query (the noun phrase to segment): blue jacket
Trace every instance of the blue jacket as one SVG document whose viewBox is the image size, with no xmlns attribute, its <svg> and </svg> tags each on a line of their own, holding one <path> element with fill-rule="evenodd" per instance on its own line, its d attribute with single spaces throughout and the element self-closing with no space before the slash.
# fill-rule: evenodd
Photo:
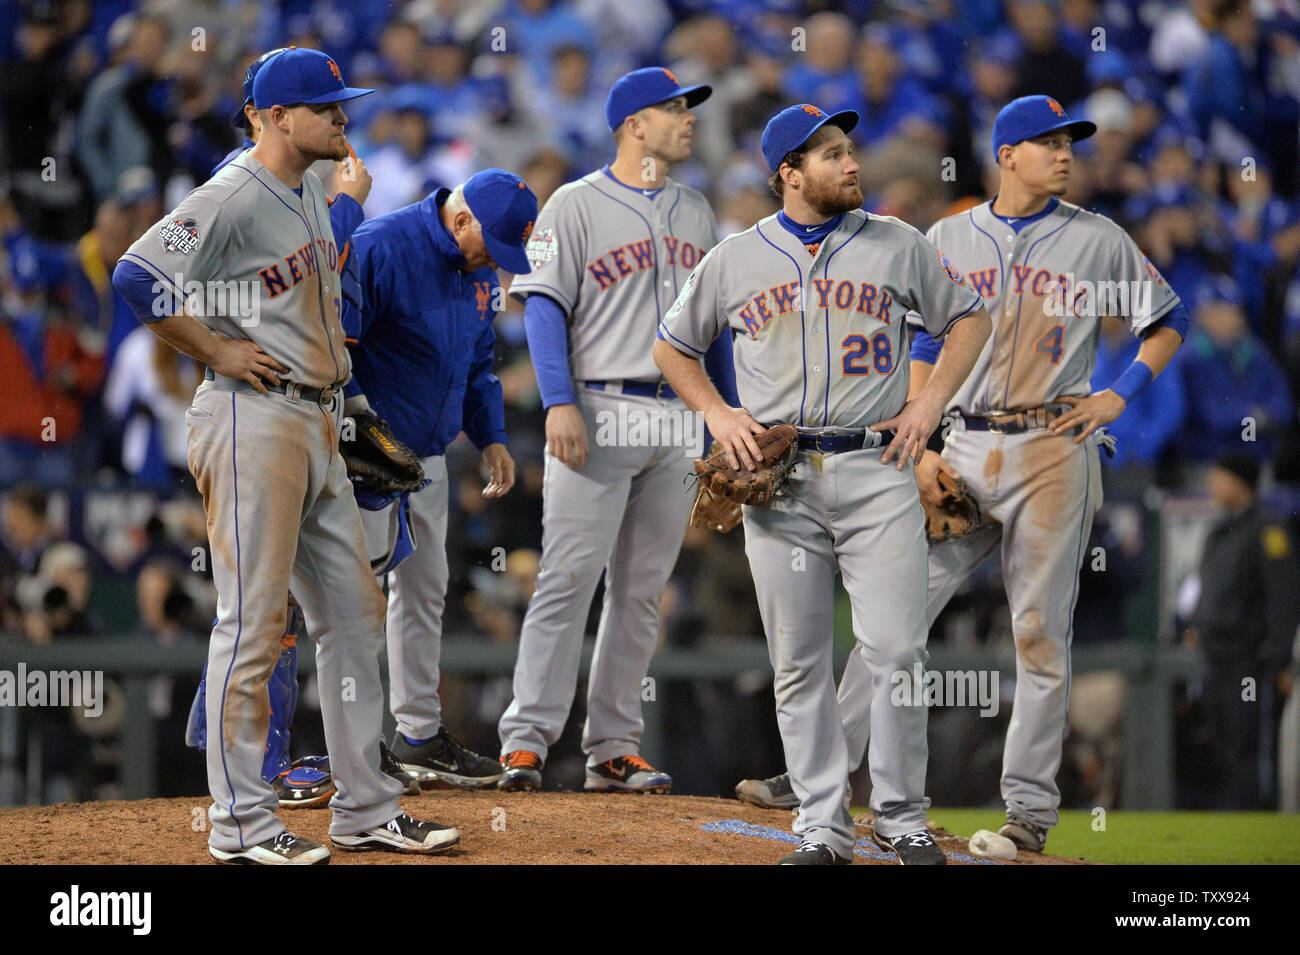
<svg viewBox="0 0 1300 955">
<path fill-rule="evenodd" d="M 364 393 L 377 414 L 386 419 L 396 436 L 422 457 L 442 454 L 462 429 L 479 450 L 493 443 L 507 443 L 502 387 L 491 371 L 494 361 L 494 303 L 503 301 L 495 271 L 487 267 L 465 274 L 466 261 L 440 219 L 440 209 L 451 191 L 444 188 L 423 200 L 361 224 L 352 237 L 352 255 L 356 260 L 360 310 L 345 293 L 342 322 L 351 347 L 354 378 L 344 390 L 349 395 Z"/>
</svg>

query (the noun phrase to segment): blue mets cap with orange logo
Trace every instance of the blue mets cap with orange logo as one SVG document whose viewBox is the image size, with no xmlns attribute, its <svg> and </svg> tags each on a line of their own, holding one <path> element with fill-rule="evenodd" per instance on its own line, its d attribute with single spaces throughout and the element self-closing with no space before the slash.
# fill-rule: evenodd
<svg viewBox="0 0 1300 955">
<path fill-rule="evenodd" d="M 1097 129 L 1096 124 L 1088 120 L 1071 121 L 1058 101 L 1046 95 L 1030 95 L 1013 100 L 998 113 L 993 126 L 993 145 L 995 162 L 999 151 L 1003 145 L 1015 145 L 1020 142 L 1060 130 L 1068 131 L 1075 142 L 1093 136 Z"/>
<path fill-rule="evenodd" d="M 253 87 L 256 76 L 262 66 L 272 58 L 285 50 L 287 48 L 278 48 L 262 54 L 253 61 L 247 69 L 243 83 L 244 101 L 232 119 L 233 126 L 243 127 L 247 121 L 244 111 L 244 107 L 255 102 L 253 96 Z"/>
<path fill-rule="evenodd" d="M 805 143 L 819 129 L 828 123 L 837 126 L 847 134 L 855 128 L 859 121 L 859 114 L 851 109 L 829 114 L 810 104 L 800 104 L 785 109 L 770 120 L 764 130 L 761 140 L 761 149 L 771 171 L 776 172 L 787 154 Z"/>
<path fill-rule="evenodd" d="M 470 211 L 480 224 L 487 250 L 496 264 L 512 274 L 525 274 L 532 271 L 524 249 L 537 217 L 538 203 L 535 195 L 519 177 L 504 170 L 492 168 L 477 173 L 465 182 L 462 193 Z"/>
<path fill-rule="evenodd" d="M 611 132 L 618 129 L 627 117 L 646 107 L 684 96 L 688 108 L 694 107 L 708 98 L 712 92 L 712 87 L 705 84 L 683 87 L 671 71 L 661 67 L 648 67 L 627 73 L 613 85 L 606 101 L 606 117 Z"/>
<path fill-rule="evenodd" d="M 290 47 L 267 59 L 256 73 L 253 83 L 253 101 L 260 110 L 276 105 L 289 106 L 301 104 L 328 104 L 346 101 L 374 92 L 374 89 L 350 88 L 344 84 L 340 69 L 332 58 L 318 50 Z"/>
</svg>

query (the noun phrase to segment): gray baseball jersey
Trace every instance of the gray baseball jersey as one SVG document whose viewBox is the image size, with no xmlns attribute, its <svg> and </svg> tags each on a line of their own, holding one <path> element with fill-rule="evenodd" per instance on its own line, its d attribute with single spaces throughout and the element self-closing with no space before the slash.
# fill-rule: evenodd
<svg viewBox="0 0 1300 955">
<path fill-rule="evenodd" d="M 729 237 L 706 256 L 661 324 L 661 336 L 687 353 L 700 357 L 723 329 L 732 329 L 738 392 L 743 404 L 760 423 L 787 421 L 802 427 L 862 428 L 895 416 L 907 400 L 909 347 L 904 318 L 910 309 L 922 315 L 925 329 L 940 339 L 956 320 L 980 308 L 981 300 L 922 233 L 896 218 L 851 211 L 810 257 L 808 247 L 770 216 L 744 232 Z"/>
<path fill-rule="evenodd" d="M 1066 202 L 1052 201 L 1045 213 L 1017 231 L 992 214 L 989 202 L 933 224 L 927 236 L 959 265 L 971 286 L 983 297 L 995 327 L 975 367 L 954 398 L 952 406 L 968 414 L 983 415 L 994 411 L 1036 408 L 1062 395 L 1089 395 L 1102 316 L 1124 317 L 1135 335 L 1169 313 L 1180 299 L 1130 237 L 1110 219 Z"/>
<path fill-rule="evenodd" d="M 701 356 L 719 333 L 732 333 L 738 391 L 745 406 L 760 423 L 793 422 L 805 430 L 862 429 L 896 415 L 906 402 L 910 375 L 906 312 L 915 309 L 932 335 L 941 339 L 957 320 L 979 311 L 981 300 L 921 233 L 896 219 L 853 210 L 817 245 L 804 242 L 772 216 L 725 240 L 706 257 L 662 323 L 660 336 L 686 354 Z M 871 686 L 886 688 L 895 675 L 916 673 L 926 662 L 924 607 L 926 551 L 919 495 L 911 472 L 880 463 L 879 437 L 869 432 L 865 448 L 834 453 L 801 452 L 788 493 L 765 508 L 744 507 L 745 544 L 775 672 L 776 711 L 793 790 L 801 802 L 794 832 L 848 857 L 857 837 L 843 800 L 850 761 L 834 697 L 831 647 L 836 573 L 841 575 L 853 606 L 854 628 Z M 894 706 L 887 692 L 877 692 L 871 700 L 873 806 L 876 831 L 888 839 L 925 829 L 926 711 L 923 706 Z"/>
<path fill-rule="evenodd" d="M 668 440 L 677 423 L 696 420 L 678 399 L 636 393 L 636 384 L 662 380 L 651 354 L 658 322 L 716 238 L 715 215 L 700 194 L 667 178 L 662 189 L 647 191 L 624 185 L 603 168 L 557 190 L 543 207 L 527 247 L 532 272 L 514 279 L 509 293 L 519 299 L 544 293 L 567 311 L 569 365 L 590 443 L 585 467 L 574 469 L 548 453 L 545 458 L 543 554 L 536 589 L 524 618 L 513 684 L 514 698 L 498 724 L 503 754 L 525 750 L 543 757 L 562 731 L 575 692 L 583 631 L 596 585 L 605 573 L 605 597 L 588 684 L 588 714 L 582 744 L 588 758 L 587 789 L 665 787 L 672 782 L 666 773 L 638 772 L 627 782 L 597 773 L 600 763 L 639 753 L 642 733 L 641 687 L 660 634 L 658 605 L 681 546 L 693 497 L 682 482 L 689 449 Z M 640 425 L 657 438 L 645 441 L 632 432 Z"/>
<path fill-rule="evenodd" d="M 301 198 L 281 182 L 249 153 L 244 153 L 190 193 L 173 212 L 145 232 L 123 256 L 152 274 L 164 290 L 183 296 L 199 290 L 202 306 L 194 316 L 206 326 L 229 337 L 249 339 L 290 369 L 289 377 L 303 386 L 322 387 L 346 381 L 351 371 L 339 317 L 341 259 L 334 240 L 326 195 L 318 177 L 310 170 L 303 176 Z"/>
<path fill-rule="evenodd" d="M 1008 814 L 1048 829 L 1057 822 L 1059 797 L 1055 779 L 1060 763 L 1068 706 L 1073 611 L 1093 517 L 1103 500 L 1096 435 L 1076 446 L 1073 434 L 1057 435 L 1041 428 L 1015 434 L 968 428 L 965 416 L 1038 408 L 1064 395 L 1089 395 L 1102 314 L 1123 317 L 1136 335 L 1171 312 L 1179 298 L 1129 237 L 1109 219 L 1052 199 L 1045 210 L 1017 229 L 991 214 L 989 202 L 940 221 L 929 230 L 985 301 L 995 326 L 975 368 L 952 402 L 960 413 L 947 436 L 943 456 L 962 476 L 981 506 L 986 524 L 972 535 L 930 547 L 926 621 L 931 624 L 968 575 L 999 547 L 1017 654 L 1013 710 L 1005 744 L 1001 791 Z M 840 712 L 853 766 L 872 734 L 874 688 L 867 662 L 854 653 L 845 669 L 839 692 Z"/>
<path fill-rule="evenodd" d="M 601 169 L 556 190 L 541 211 L 526 249 L 533 272 L 515 277 L 508 292 L 522 302 L 529 294 L 542 293 L 556 300 L 569 315 L 569 354 L 571 374 L 577 381 L 621 379 L 653 381 L 661 377 L 650 355 L 658 322 L 684 285 L 688 276 L 716 241 L 717 229 L 714 214 L 702 195 L 667 178 L 663 189 L 647 192 L 626 186 Z"/>
</svg>

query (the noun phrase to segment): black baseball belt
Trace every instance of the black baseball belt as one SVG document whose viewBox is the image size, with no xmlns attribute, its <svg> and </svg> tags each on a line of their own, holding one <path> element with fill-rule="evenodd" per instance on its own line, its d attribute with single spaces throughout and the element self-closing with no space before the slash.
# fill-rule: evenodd
<svg viewBox="0 0 1300 955">
<path fill-rule="evenodd" d="M 648 382 L 629 380 L 612 380 L 610 381 L 584 381 L 582 385 L 593 390 L 666 400 L 673 400 L 678 396 L 666 381 Z"/>
<path fill-rule="evenodd" d="M 897 436 L 895 431 L 874 432 L 867 429 L 799 429 L 798 445 L 800 450 L 824 453 L 838 453 L 888 445 Z"/>
<path fill-rule="evenodd" d="M 324 406 L 331 404 L 335 396 L 341 392 L 341 388 L 338 384 L 317 388 L 306 386 L 294 381 L 282 379 L 277 385 L 263 379 L 264 385 L 268 391 L 285 395 L 288 400 L 297 402 L 303 400 Z M 213 382 L 218 389 L 229 391 L 258 391 L 252 383 L 239 379 L 234 379 L 216 375 L 211 368 L 205 368 L 204 378 Z"/>
</svg>

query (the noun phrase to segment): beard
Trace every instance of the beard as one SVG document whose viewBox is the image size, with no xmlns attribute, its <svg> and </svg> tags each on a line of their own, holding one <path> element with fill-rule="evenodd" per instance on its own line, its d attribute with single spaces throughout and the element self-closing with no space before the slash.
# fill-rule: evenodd
<svg viewBox="0 0 1300 955">
<path fill-rule="evenodd" d="M 299 153 L 313 162 L 323 160 L 340 161 L 347 158 L 350 153 L 346 140 L 336 143 L 332 139 L 332 131 L 316 141 L 295 141 L 291 144 L 297 149 Z"/>
<path fill-rule="evenodd" d="M 803 186 L 804 200 L 819 215 L 829 218 L 862 206 L 863 198 L 860 188 L 855 184 L 848 192 L 840 185 L 806 178 Z"/>
</svg>

